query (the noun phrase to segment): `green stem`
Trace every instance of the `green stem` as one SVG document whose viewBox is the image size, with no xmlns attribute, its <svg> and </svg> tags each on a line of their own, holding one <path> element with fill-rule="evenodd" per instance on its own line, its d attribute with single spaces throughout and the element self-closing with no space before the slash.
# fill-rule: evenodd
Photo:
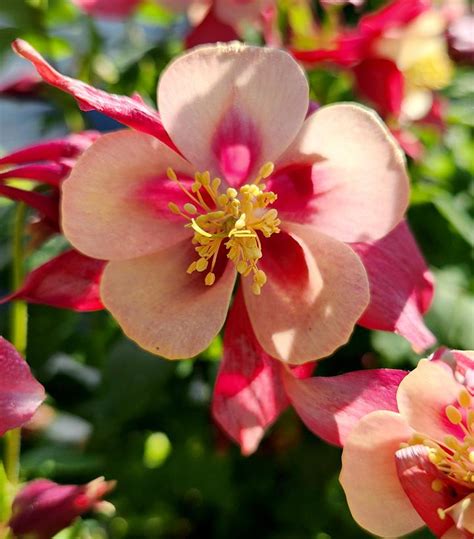
<svg viewBox="0 0 474 539">
<path fill-rule="evenodd" d="M 15 214 L 13 227 L 12 280 L 12 289 L 16 290 L 20 288 L 23 282 L 24 274 L 24 228 L 26 213 L 26 206 L 21 202 L 17 207 Z M 27 339 L 27 306 L 26 302 L 20 300 L 16 300 L 11 303 L 10 322 L 11 342 L 20 353 L 24 356 L 26 351 Z M 21 442 L 21 429 L 15 429 L 10 431 L 5 435 L 4 454 L 4 462 L 6 475 L 9 481 L 13 484 L 17 484 L 19 479 L 19 466 Z"/>
</svg>

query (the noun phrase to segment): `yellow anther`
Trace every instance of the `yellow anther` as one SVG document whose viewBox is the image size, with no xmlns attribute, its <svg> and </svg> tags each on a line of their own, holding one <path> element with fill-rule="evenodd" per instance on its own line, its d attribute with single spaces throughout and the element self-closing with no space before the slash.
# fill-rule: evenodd
<svg viewBox="0 0 474 539">
<path fill-rule="evenodd" d="M 194 193 L 198 192 L 201 189 L 202 185 L 199 181 L 195 181 L 192 185 L 191 188 L 193 192 Z"/>
<path fill-rule="evenodd" d="M 168 205 L 168 207 L 172 213 L 179 215 L 181 215 L 181 212 L 179 208 L 175 203 L 171 202 L 169 202 Z"/>
<path fill-rule="evenodd" d="M 258 270 L 255 275 L 254 277 L 254 281 L 261 287 L 267 282 L 267 277 L 264 271 L 262 270 Z"/>
<path fill-rule="evenodd" d="M 217 192 L 221 184 L 221 179 L 217 177 L 212 180 L 212 187 L 213 191 Z"/>
<path fill-rule="evenodd" d="M 210 272 L 206 275 L 205 280 L 205 284 L 208 286 L 210 286 L 214 284 L 216 277 L 214 273 Z"/>
<path fill-rule="evenodd" d="M 439 479 L 435 479 L 431 484 L 431 486 L 432 490 L 436 492 L 440 492 L 443 488 L 444 487 L 444 483 Z"/>
<path fill-rule="evenodd" d="M 178 181 L 177 175 L 171 167 L 168 167 L 166 173 L 168 178 L 173 181 Z"/>
<path fill-rule="evenodd" d="M 470 451 L 469 453 L 469 457 L 468 457 L 470 462 L 473 463 L 474 463 L 474 451 Z"/>
<path fill-rule="evenodd" d="M 243 274 L 247 271 L 248 267 L 248 265 L 244 260 L 240 260 L 242 261 L 239 261 L 236 267 L 237 270 L 239 274 Z"/>
<path fill-rule="evenodd" d="M 209 171 L 205 171 L 201 176 L 201 180 L 202 185 L 207 186 L 209 186 L 211 181 L 210 175 Z"/>
<path fill-rule="evenodd" d="M 205 271 L 208 265 L 208 260 L 207 260 L 204 258 L 200 258 L 196 263 L 196 269 L 198 272 L 202 272 Z"/>
<path fill-rule="evenodd" d="M 247 214 L 243 213 L 242 214 L 239 218 L 235 223 L 234 227 L 239 230 L 244 228 L 246 225 L 246 215 Z"/>
<path fill-rule="evenodd" d="M 197 213 L 197 209 L 195 205 L 190 203 L 185 203 L 183 207 L 186 212 L 193 215 Z"/>
<path fill-rule="evenodd" d="M 193 219 L 191 220 L 192 224 L 193 225 L 191 225 L 194 230 L 203 236 L 208 238 L 212 238 L 212 234 L 207 232 L 198 225 L 195 219 Z"/>
<path fill-rule="evenodd" d="M 461 406 L 466 409 L 470 408 L 471 404 L 471 397 L 468 391 L 465 388 L 460 391 L 458 398 L 458 401 Z"/>
<path fill-rule="evenodd" d="M 259 175 L 264 179 L 268 178 L 273 172 L 274 170 L 274 164 L 271 162 L 266 162 L 261 168 L 259 172 Z"/>
<path fill-rule="evenodd" d="M 445 520 L 446 516 L 446 512 L 441 508 L 438 508 L 437 511 L 437 513 L 439 517 L 441 520 Z"/>
<path fill-rule="evenodd" d="M 226 191 L 227 196 L 231 199 L 233 199 L 237 197 L 238 193 L 236 189 L 229 187 Z"/>
<path fill-rule="evenodd" d="M 188 267 L 186 271 L 187 271 L 188 274 L 192 274 L 196 269 L 197 262 L 195 261 L 193 261 Z"/>
<path fill-rule="evenodd" d="M 228 203 L 229 199 L 226 194 L 222 194 L 218 196 L 217 201 L 218 204 L 223 207 L 224 206 Z"/>
<path fill-rule="evenodd" d="M 252 291 L 255 295 L 260 295 L 261 293 L 261 288 L 259 284 L 254 282 L 251 287 Z"/>
<path fill-rule="evenodd" d="M 445 412 L 447 417 L 452 424 L 456 425 L 461 423 L 463 418 L 462 419 L 462 415 L 458 409 L 452 405 L 448 405 L 446 408 Z"/>
</svg>

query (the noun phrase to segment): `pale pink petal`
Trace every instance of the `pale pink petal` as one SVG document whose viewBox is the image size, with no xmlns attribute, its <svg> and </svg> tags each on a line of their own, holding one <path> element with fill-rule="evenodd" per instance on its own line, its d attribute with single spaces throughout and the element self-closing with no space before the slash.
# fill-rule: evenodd
<svg viewBox="0 0 474 539">
<path fill-rule="evenodd" d="M 464 440 L 464 434 L 460 427 L 451 423 L 446 416 L 445 410 L 448 405 L 457 405 L 457 398 L 463 386 L 455 379 L 452 371 L 433 361 L 422 360 L 414 370 L 404 379 L 400 385 L 397 397 L 399 411 L 410 425 L 417 431 L 437 440 L 441 441 L 449 434 L 456 436 L 460 439 Z"/>
<path fill-rule="evenodd" d="M 30 44 L 23 40 L 17 38 L 12 45 L 14 51 L 20 56 L 31 62 L 45 82 L 73 96 L 81 109 L 85 111 L 96 110 L 108 116 L 125 125 L 154 136 L 166 144 L 174 147 L 168 135 L 164 129 L 159 116 L 155 110 L 132 98 L 108 93 L 93 87 L 80 81 L 63 75 L 56 71 Z"/>
<path fill-rule="evenodd" d="M 243 279 L 245 300 L 257 339 L 268 354 L 291 364 L 299 364 L 327 356 L 348 340 L 356 322 L 368 304 L 369 297 L 367 276 L 359 259 L 348 246 L 321 233 L 313 227 L 286 223 L 285 228 L 286 232 L 274 235 L 263 243 L 263 257 L 259 266 L 267 273 L 268 281 L 263 287 L 259 296 L 252 293 L 250 279 Z"/>
<path fill-rule="evenodd" d="M 116 319 L 127 336 L 152 353 L 171 359 L 189 358 L 203 351 L 220 330 L 224 323 L 229 305 L 236 274 L 233 264 L 227 264 L 222 274 L 217 276 L 216 282 L 211 286 L 204 285 L 204 274 L 196 272 L 190 275 L 185 270 L 196 257 L 191 241 L 185 241 L 151 255 L 129 260 L 113 261 L 106 266 L 101 285 L 101 294 L 104 305 Z"/>
<path fill-rule="evenodd" d="M 450 485 L 445 484 L 439 492 L 432 489 L 434 480 L 443 481 L 443 476 L 434 465 L 430 462 L 427 447 L 422 445 L 416 445 L 397 450 L 395 455 L 398 474 L 400 482 L 411 503 L 426 524 L 437 537 L 441 537 L 452 525 L 452 518 L 441 519 L 438 513 L 438 509 L 446 509 L 458 501 L 459 497 Z"/>
<path fill-rule="evenodd" d="M 280 373 L 281 363 L 265 353 L 258 343 L 251 327 L 241 290 L 239 289 L 229 314 L 226 326 L 224 340 L 224 355 L 216 380 L 212 405 L 213 417 L 228 435 L 239 444 L 244 455 L 249 455 L 256 450 L 266 430 L 278 417 L 288 404 Z"/>
<path fill-rule="evenodd" d="M 174 244 L 191 233 L 184 228 L 185 220 L 181 224 L 158 217 L 152 203 L 143 200 L 142 191 L 153 179 L 165 178 L 167 166 L 192 176 L 192 169 L 189 164 L 173 151 L 151 136 L 131 131 L 121 131 L 101 136 L 78 160 L 70 176 L 63 184 L 62 211 L 62 227 L 67 238 L 77 249 L 94 258 L 107 259 L 125 259 L 144 255 Z"/>
<path fill-rule="evenodd" d="M 396 537 L 410 533 L 425 523 L 412 506 L 399 481 L 395 461 L 395 452 L 400 448 L 400 444 L 407 441 L 414 432 L 399 414 L 388 411 L 377 411 L 365 416 L 356 426 L 345 443 L 342 459 L 342 468 L 340 478 L 352 515 L 359 525 L 374 534 L 385 537 Z"/>
<path fill-rule="evenodd" d="M 461 531 L 454 526 L 453 526 L 440 538 L 443 539 L 470 539 L 468 535 L 466 538 L 466 534 Z"/>
<path fill-rule="evenodd" d="M 406 376 L 407 372 L 394 369 L 374 369 L 376 370 L 357 371 L 331 377 L 322 377 L 318 376 L 303 380 L 299 380 L 286 371 L 283 379 L 288 396 L 297 413 L 308 428 L 314 433 L 330 443 L 342 446 L 353 428 L 361 418 L 373 411 L 380 410 L 386 410 L 397 411 L 396 393 L 401 380 Z"/>
<path fill-rule="evenodd" d="M 312 165 L 313 198 L 305 213 L 304 219 L 294 216 L 298 222 L 310 222 L 323 232 L 345 242 L 366 242 L 383 237 L 399 223 L 407 209 L 409 186 L 403 154 L 383 123 L 374 112 L 355 104 L 338 104 L 320 108 L 306 120 L 297 138 L 277 164 L 277 169 L 293 165 Z"/>
<path fill-rule="evenodd" d="M 43 386 L 33 377 L 27 364 L 14 347 L 2 337 L 0 337 L 0 437 L 8 430 L 20 427 L 30 419 L 45 398 L 45 394 Z"/>
<path fill-rule="evenodd" d="M 267 161 L 274 161 L 295 137 L 303 122 L 308 106 L 308 85 L 303 71 L 287 53 L 281 50 L 248 46 L 235 43 L 199 47 L 173 61 L 163 74 L 158 85 L 158 103 L 163 122 L 172 139 L 186 157 L 200 170 L 209 170 L 235 184 L 253 179 L 257 169 Z M 237 158 L 239 164 L 236 171 L 234 162 Z"/>
<path fill-rule="evenodd" d="M 99 295 L 99 285 L 105 262 L 101 260 L 89 258 L 74 250 L 70 250 L 50 260 L 28 274 L 21 288 L 9 296 L 0 300 L 0 304 L 15 299 L 22 299 L 30 303 L 42 304 L 60 308 L 71 309 L 77 311 L 95 311 L 103 308 Z"/>
<path fill-rule="evenodd" d="M 432 276 L 405 221 L 403 221 L 385 237 L 373 243 L 357 243 L 351 245 L 363 262 L 369 278 L 370 288 L 370 304 L 359 321 L 360 325 L 373 329 L 396 332 L 406 338 L 417 352 L 421 352 L 435 343 L 435 338 L 425 325 L 422 316 L 430 306 L 434 291 Z"/>
</svg>

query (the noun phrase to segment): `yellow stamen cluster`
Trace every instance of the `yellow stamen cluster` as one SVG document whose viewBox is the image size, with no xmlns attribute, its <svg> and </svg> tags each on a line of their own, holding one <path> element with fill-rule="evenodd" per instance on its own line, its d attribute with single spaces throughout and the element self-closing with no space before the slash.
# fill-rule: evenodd
<svg viewBox="0 0 474 539">
<path fill-rule="evenodd" d="M 417 433 L 413 436 L 408 445 L 422 444 L 428 448 L 430 461 L 434 464 L 446 479 L 465 487 L 474 489 L 474 408 L 471 394 L 466 389 L 462 389 L 458 397 L 458 406 L 450 405 L 446 407 L 445 412 L 446 417 L 451 424 L 459 426 L 465 435 L 462 441 L 451 435 L 445 437 L 443 441 L 435 441 Z M 445 487 L 444 482 L 441 478 L 433 481 L 432 490 L 439 492 Z"/>
<path fill-rule="evenodd" d="M 267 279 L 264 271 L 258 268 L 258 261 L 262 256 L 262 247 L 259 233 L 267 238 L 280 231 L 278 213 L 276 209 L 265 209 L 277 199 L 276 193 L 266 191 L 263 181 L 271 175 L 274 167 L 272 163 L 267 163 L 261 167 L 255 180 L 250 184 L 243 185 L 239 190 L 229 187 L 224 192 L 220 191 L 222 181 L 218 178 L 211 178 L 209 172 L 196 173 L 190 190 L 180 181 L 173 169 L 169 168 L 167 172 L 168 178 L 177 183 L 191 201 L 180 208 L 173 202 L 168 203 L 169 210 L 189 221 L 186 225 L 194 231 L 193 242 L 199 258 L 191 263 L 187 270 L 188 273 L 207 271 L 204 281 L 207 286 L 214 284 L 216 277 L 214 270 L 220 248 L 223 243 L 227 250 L 227 256 L 234 264 L 238 272 L 245 277 L 253 274 L 252 290 L 257 296 Z"/>
</svg>

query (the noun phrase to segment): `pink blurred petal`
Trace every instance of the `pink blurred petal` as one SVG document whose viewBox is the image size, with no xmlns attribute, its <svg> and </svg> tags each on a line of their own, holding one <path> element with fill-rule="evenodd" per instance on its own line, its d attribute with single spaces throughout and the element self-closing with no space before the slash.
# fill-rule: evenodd
<svg viewBox="0 0 474 539">
<path fill-rule="evenodd" d="M 391 129 L 391 133 L 405 153 L 410 157 L 415 160 L 419 160 L 423 157 L 425 153 L 425 149 L 423 145 L 419 139 L 411 132 L 405 129 Z"/>
<path fill-rule="evenodd" d="M 100 17 L 115 19 L 121 19 L 132 15 L 133 12 L 143 0 L 72 0 L 78 7 L 90 15 Z"/>
<path fill-rule="evenodd" d="M 6 185 L 0 184 L 0 196 L 3 196 L 13 201 L 22 202 L 34 209 L 35 209 L 45 216 L 51 223 L 58 226 L 59 218 L 59 213 L 57 200 L 46 195 L 32 191 L 29 191 Z"/>
<path fill-rule="evenodd" d="M 377 369 L 373 370 L 351 372 L 333 377 L 322 377 L 318 376 L 300 381 L 286 371 L 283 380 L 291 403 L 306 426 L 315 434 L 332 444 L 342 446 L 353 428 L 362 417 L 373 411 L 382 410 L 398 411 L 396 397 L 396 393 L 401 380 L 406 376 L 407 372 L 393 369 Z"/>
<path fill-rule="evenodd" d="M 74 250 L 70 250 L 50 260 L 34 270 L 27 276 L 21 289 L 6 298 L 1 299 L 0 303 L 17 299 L 21 299 L 29 302 L 78 311 L 95 311 L 103 308 L 99 294 L 99 286 L 105 262 L 90 258 Z"/>
<path fill-rule="evenodd" d="M 278 417 L 288 404 L 280 374 L 281 366 L 279 362 L 265 353 L 256 339 L 249 320 L 242 293 L 240 288 L 229 313 L 226 326 L 224 340 L 224 355 L 216 381 L 212 405 L 212 411 L 214 418 L 227 434 L 239 444 L 244 455 L 249 455 L 256 450 L 266 430 Z"/>
<path fill-rule="evenodd" d="M 464 496 L 454 489 L 446 485 L 439 491 L 433 490 L 432 485 L 435 480 L 443 480 L 443 476 L 429 460 L 427 447 L 422 445 L 416 445 L 397 450 L 395 454 L 396 466 L 400 482 L 411 503 L 426 524 L 437 537 L 440 537 L 454 524 L 450 517 L 443 519 L 439 517 L 437 510 L 448 508 Z"/>
<path fill-rule="evenodd" d="M 419 250 L 407 224 L 404 220 L 388 235 L 374 243 L 357 243 L 352 246 L 361 259 L 368 273 L 371 297 L 369 305 L 359 321 L 360 325 L 373 329 L 396 332 L 409 340 L 416 351 L 421 352 L 435 343 L 435 338 L 425 325 L 422 316 L 430 306 L 433 296 L 433 279 Z"/>
<path fill-rule="evenodd" d="M 2 436 L 6 431 L 20 427 L 30 419 L 45 398 L 45 394 L 43 386 L 36 381 L 31 372 L 27 364 L 14 347 L 6 340 L 0 336 L 0 436 Z"/>
<path fill-rule="evenodd" d="M 342 457 L 342 466 L 340 481 L 344 489 L 352 516 L 362 526 L 374 535 L 385 537 L 397 537 L 410 533 L 425 524 L 411 504 L 399 481 L 394 455 L 402 443 L 406 442 L 414 432 L 401 415 L 390 411 L 375 411 L 362 418 L 357 424 L 346 441 Z"/>
<path fill-rule="evenodd" d="M 78 80 L 62 75 L 49 65 L 43 57 L 30 45 L 25 41 L 18 39 L 13 42 L 13 49 L 20 56 L 32 62 L 45 82 L 60 89 L 65 92 L 71 94 L 77 101 L 80 108 L 85 111 L 96 110 L 124 124 L 137 130 L 154 136 L 170 147 L 175 148 L 168 135 L 164 129 L 159 115 L 156 111 L 132 98 L 108 93 L 88 85 Z"/>
<path fill-rule="evenodd" d="M 354 67 L 353 71 L 355 75 L 357 90 L 364 98 L 368 99 L 383 116 L 390 114 L 397 116 L 400 114 L 404 91 L 404 79 L 403 75 L 394 62 L 388 59 L 382 58 L 367 58 Z"/>
<path fill-rule="evenodd" d="M 327 356 L 348 340 L 356 321 L 367 305 L 369 299 L 367 277 L 360 260 L 347 245 L 320 232 L 315 227 L 284 223 L 284 231 L 262 242 L 263 256 L 260 265 L 267 275 L 268 280 L 258 297 L 252 292 L 250 279 L 243 279 L 244 295 L 253 329 L 259 342 L 268 354 L 291 364 L 300 364 Z"/>
<path fill-rule="evenodd" d="M 394 0 L 375 12 L 368 14 L 361 18 L 358 27 L 360 33 L 374 37 L 391 28 L 404 25 L 411 21 L 427 10 L 431 8 L 431 0 Z"/>
<path fill-rule="evenodd" d="M 238 39 L 238 35 L 233 27 L 219 19 L 216 16 L 213 9 L 211 9 L 200 23 L 192 29 L 186 37 L 186 48 L 192 48 L 198 45 L 209 43 L 226 42 L 232 41 Z"/>
<path fill-rule="evenodd" d="M 58 186 L 65 177 L 69 174 L 71 167 L 63 163 L 53 162 L 49 163 L 31 164 L 12 168 L 5 172 L 0 172 L 0 182 L 11 179 L 28 179 L 54 186 Z"/>
<path fill-rule="evenodd" d="M 66 158 L 75 158 L 94 142 L 100 135 L 97 131 L 84 131 L 82 132 L 69 135 L 63 138 L 50 140 L 45 142 L 30 145 L 22 148 L 0 158 L 0 165 L 13 165 L 24 164 L 42 161 L 59 161 Z"/>
</svg>

